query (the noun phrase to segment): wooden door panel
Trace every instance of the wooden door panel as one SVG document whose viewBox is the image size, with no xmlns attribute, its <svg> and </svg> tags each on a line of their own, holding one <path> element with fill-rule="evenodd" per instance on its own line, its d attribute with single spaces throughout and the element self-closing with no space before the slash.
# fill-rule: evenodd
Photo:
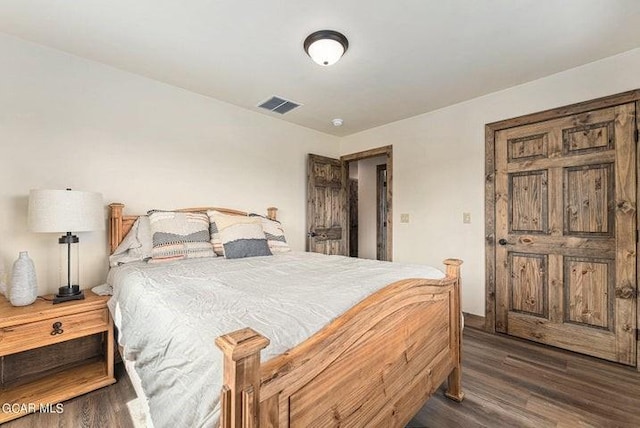
<svg viewBox="0 0 640 428">
<path fill-rule="evenodd" d="M 635 104 L 628 104 L 507 129 L 495 133 L 496 179 L 495 183 L 496 239 L 499 243 L 496 249 L 496 331 L 635 366 L 637 357 L 635 343 L 637 293 L 636 274 L 636 147 L 633 140 Z"/>
<path fill-rule="evenodd" d="M 509 201 L 511 207 L 509 211 L 510 215 L 509 227 L 512 232 L 514 231 L 526 233 L 548 233 L 548 206 L 547 183 L 547 170 L 519 173 L 509 174 L 509 192 L 510 196 Z"/>
<path fill-rule="evenodd" d="M 614 137 L 614 120 L 610 120 L 603 122 L 578 126 L 563 129 L 563 154 L 584 154 L 589 152 L 607 150 L 613 149 Z"/>
<path fill-rule="evenodd" d="M 342 189 L 342 175 L 340 163 L 321 161 L 317 156 L 311 164 L 313 169 L 312 174 L 314 175 L 315 183 L 317 187 L 333 189 Z"/>
<path fill-rule="evenodd" d="M 545 134 L 537 134 L 516 138 L 512 138 L 507 141 L 508 151 L 508 162 L 537 159 L 540 158 L 546 158 L 548 155 L 548 134 L 544 133 Z"/>
<path fill-rule="evenodd" d="M 614 289 L 615 275 L 615 261 L 611 260 L 565 257 L 564 262 L 564 273 L 565 321 L 580 324 L 598 327 L 613 331 L 613 305 L 615 297 Z"/>
<path fill-rule="evenodd" d="M 564 221 L 565 229 L 565 235 L 573 235 L 596 234 L 606 236 L 614 236 L 614 186 L 613 163 L 601 165 L 591 165 L 576 167 L 569 167 L 564 169 L 565 178 L 564 183 L 565 217 Z"/>
<path fill-rule="evenodd" d="M 547 273 L 548 263 L 546 255 L 516 253 L 512 252 L 509 256 L 511 290 L 509 307 L 511 311 L 519 312 L 546 318 L 548 317 L 548 306 Z"/>
<path fill-rule="evenodd" d="M 320 253 L 346 255 L 346 181 L 344 168 L 341 160 L 310 154 L 308 158 L 308 180 L 307 223 L 308 232 L 307 243 L 307 250 Z"/>
</svg>

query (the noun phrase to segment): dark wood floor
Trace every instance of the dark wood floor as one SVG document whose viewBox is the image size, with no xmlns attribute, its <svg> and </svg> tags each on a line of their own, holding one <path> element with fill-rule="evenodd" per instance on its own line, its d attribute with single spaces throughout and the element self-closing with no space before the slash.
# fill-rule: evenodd
<svg viewBox="0 0 640 428">
<path fill-rule="evenodd" d="M 116 364 L 115 373 L 118 380 L 116 384 L 92 392 L 63 403 L 63 412 L 59 414 L 49 413 L 34 413 L 1 425 L 4 428 L 47 428 L 51 427 L 68 428 L 133 428 L 134 424 L 129 414 L 127 402 L 135 399 L 136 395 L 122 364 Z"/>
<path fill-rule="evenodd" d="M 563 427 L 640 427 L 640 373 L 632 369 L 583 356 L 506 337 L 491 335 L 468 328 L 464 332 L 463 383 L 466 397 L 463 403 L 456 403 L 444 398 L 441 390 L 429 400 L 407 427 L 426 427 L 432 428 L 463 427 Z M 128 414 L 126 403 L 136 397 L 122 366 L 117 366 L 117 384 L 66 402 L 63 415 L 33 414 L 3 425 L 7 428 L 46 427 L 115 427 L 132 428 L 133 424 Z"/>
<path fill-rule="evenodd" d="M 517 339 L 489 334 L 468 328 L 464 332 L 463 355 L 463 386 L 466 396 L 461 404 L 445 399 L 440 392 L 428 401 L 408 427 L 446 428 L 451 427 L 567 427 L 640 427 L 640 374 L 635 369 Z"/>
</svg>

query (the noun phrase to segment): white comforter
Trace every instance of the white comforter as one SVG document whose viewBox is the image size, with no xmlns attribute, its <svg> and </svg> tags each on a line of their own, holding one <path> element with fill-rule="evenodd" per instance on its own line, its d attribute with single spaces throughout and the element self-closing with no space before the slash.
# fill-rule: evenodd
<svg viewBox="0 0 640 428">
<path fill-rule="evenodd" d="M 114 287 L 114 295 L 110 302 L 112 312 L 117 303 L 119 313 L 114 315 L 120 331 L 120 342 L 125 348 L 127 358 L 135 360 L 135 368 L 149 402 L 154 427 L 213 427 L 217 423 L 219 412 L 219 396 L 222 378 L 222 355 L 213 342 L 217 336 L 248 326 L 269 338 L 272 342 L 261 354 L 263 362 L 300 343 L 358 302 L 391 282 L 406 278 L 440 278 L 444 275 L 437 269 L 429 267 L 298 252 L 293 252 L 275 256 L 230 260 L 219 258 L 194 259 L 162 264 L 132 263 L 111 269 L 108 282 Z"/>
</svg>

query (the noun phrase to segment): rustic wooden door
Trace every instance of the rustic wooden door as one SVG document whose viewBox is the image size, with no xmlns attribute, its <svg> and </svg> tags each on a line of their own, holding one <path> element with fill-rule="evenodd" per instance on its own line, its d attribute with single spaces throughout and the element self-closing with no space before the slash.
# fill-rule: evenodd
<svg viewBox="0 0 640 428">
<path fill-rule="evenodd" d="M 346 176 L 344 164 L 338 159 L 309 154 L 308 158 L 307 199 L 307 251 L 329 254 L 347 255 L 347 244 Z"/>
<path fill-rule="evenodd" d="M 498 131 L 495 138 L 496 168 L 496 331 L 629 365 L 636 364 L 636 188 L 635 104 L 632 103 Z"/>
</svg>

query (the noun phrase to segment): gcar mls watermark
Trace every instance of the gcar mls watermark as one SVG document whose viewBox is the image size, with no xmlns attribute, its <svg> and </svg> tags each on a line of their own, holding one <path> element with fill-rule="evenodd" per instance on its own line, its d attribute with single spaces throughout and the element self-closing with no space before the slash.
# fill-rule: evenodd
<svg viewBox="0 0 640 428">
<path fill-rule="evenodd" d="M 54 413 L 59 414 L 64 413 L 64 405 L 61 403 L 54 404 L 48 403 L 44 404 L 44 403 L 39 404 L 33 403 L 3 403 L 1 407 L 3 413 L 9 414 L 10 413 L 32 413 L 38 411 L 42 413 Z"/>
</svg>

